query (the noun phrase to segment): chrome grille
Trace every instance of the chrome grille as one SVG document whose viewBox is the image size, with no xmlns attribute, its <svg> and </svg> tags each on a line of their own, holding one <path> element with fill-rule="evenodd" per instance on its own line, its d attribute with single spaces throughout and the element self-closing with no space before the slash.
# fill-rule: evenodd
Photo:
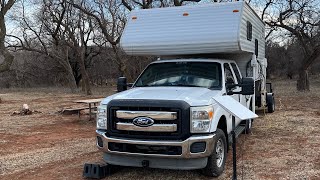
<svg viewBox="0 0 320 180">
<path fill-rule="evenodd" d="M 108 124 L 107 135 L 111 136 L 132 138 L 141 139 L 184 139 L 189 136 L 190 131 L 189 126 L 190 106 L 183 101 L 175 101 L 153 100 L 112 100 L 108 105 Z M 151 118 L 153 121 L 153 125 L 141 127 L 133 123 L 133 120 L 138 117 L 142 117 Z"/>
<path fill-rule="evenodd" d="M 165 124 L 159 123 L 159 120 L 165 121 L 176 120 L 177 118 L 177 112 L 173 112 L 153 111 L 135 111 L 117 110 L 116 113 L 116 117 L 119 119 L 129 119 L 130 121 L 125 123 L 121 122 L 117 122 L 116 124 L 116 128 L 117 130 L 136 131 L 157 132 L 176 132 L 177 130 L 177 124 Z M 132 120 L 135 118 L 139 118 L 137 117 L 146 117 L 150 118 L 154 120 L 154 124 L 151 125 L 147 127 L 142 127 L 138 126 L 133 123 L 129 122 Z"/>
<path fill-rule="evenodd" d="M 137 117 L 141 117 L 143 116 L 151 118 L 155 120 L 173 120 L 177 119 L 177 112 L 171 112 L 153 111 L 131 111 L 119 110 L 115 112 L 117 113 L 116 114 L 117 118 L 128 119 L 132 119 Z"/>
</svg>

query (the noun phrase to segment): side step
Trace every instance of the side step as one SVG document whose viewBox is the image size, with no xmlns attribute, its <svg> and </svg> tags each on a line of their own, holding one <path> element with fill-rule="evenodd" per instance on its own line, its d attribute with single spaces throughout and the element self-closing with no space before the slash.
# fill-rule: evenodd
<svg viewBox="0 0 320 180">
<path fill-rule="evenodd" d="M 235 128 L 236 138 L 245 130 L 245 125 L 240 124 L 240 125 Z M 229 144 L 233 143 L 232 142 L 232 136 L 231 132 L 228 136 Z"/>
</svg>

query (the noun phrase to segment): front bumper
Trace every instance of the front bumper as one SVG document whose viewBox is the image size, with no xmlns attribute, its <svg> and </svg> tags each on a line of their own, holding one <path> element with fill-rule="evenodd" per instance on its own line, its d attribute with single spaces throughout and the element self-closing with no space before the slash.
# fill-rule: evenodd
<svg viewBox="0 0 320 180">
<path fill-rule="evenodd" d="M 108 154 L 120 155 L 142 157 L 159 158 L 190 159 L 194 159 L 207 157 L 211 155 L 213 151 L 213 144 L 215 141 L 215 134 L 199 135 L 194 135 L 183 141 L 171 140 L 141 140 L 124 138 L 108 137 L 105 135 L 105 131 L 96 130 L 96 135 L 101 138 L 102 142 L 102 147 L 99 146 L 97 141 L 97 147 L 102 151 Z M 113 151 L 108 148 L 108 143 L 121 143 L 137 145 L 172 146 L 181 147 L 181 154 L 177 155 L 161 154 L 151 154 L 137 153 L 127 152 Z M 205 142 L 206 144 L 205 151 L 197 153 L 192 153 L 190 147 L 194 142 Z"/>
</svg>

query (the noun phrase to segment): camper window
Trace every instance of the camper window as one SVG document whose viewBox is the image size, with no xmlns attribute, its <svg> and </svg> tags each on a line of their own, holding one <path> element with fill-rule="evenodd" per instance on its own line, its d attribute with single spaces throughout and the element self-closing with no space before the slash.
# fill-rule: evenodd
<svg viewBox="0 0 320 180">
<path fill-rule="evenodd" d="M 259 44 L 257 39 L 255 39 L 255 55 L 258 56 L 258 50 L 259 46 L 258 48 Z"/>
<path fill-rule="evenodd" d="M 251 41 L 252 39 L 252 25 L 248 20 L 247 22 L 247 40 Z"/>
</svg>

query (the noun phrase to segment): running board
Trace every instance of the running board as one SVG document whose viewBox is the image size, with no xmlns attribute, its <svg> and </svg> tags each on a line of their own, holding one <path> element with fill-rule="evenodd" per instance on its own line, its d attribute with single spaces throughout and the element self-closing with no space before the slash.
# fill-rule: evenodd
<svg viewBox="0 0 320 180">
<path fill-rule="evenodd" d="M 245 125 L 241 125 L 241 124 L 235 128 L 236 138 L 245 130 Z M 232 134 L 231 132 L 228 136 L 229 144 L 233 143 L 232 142 Z"/>
</svg>

